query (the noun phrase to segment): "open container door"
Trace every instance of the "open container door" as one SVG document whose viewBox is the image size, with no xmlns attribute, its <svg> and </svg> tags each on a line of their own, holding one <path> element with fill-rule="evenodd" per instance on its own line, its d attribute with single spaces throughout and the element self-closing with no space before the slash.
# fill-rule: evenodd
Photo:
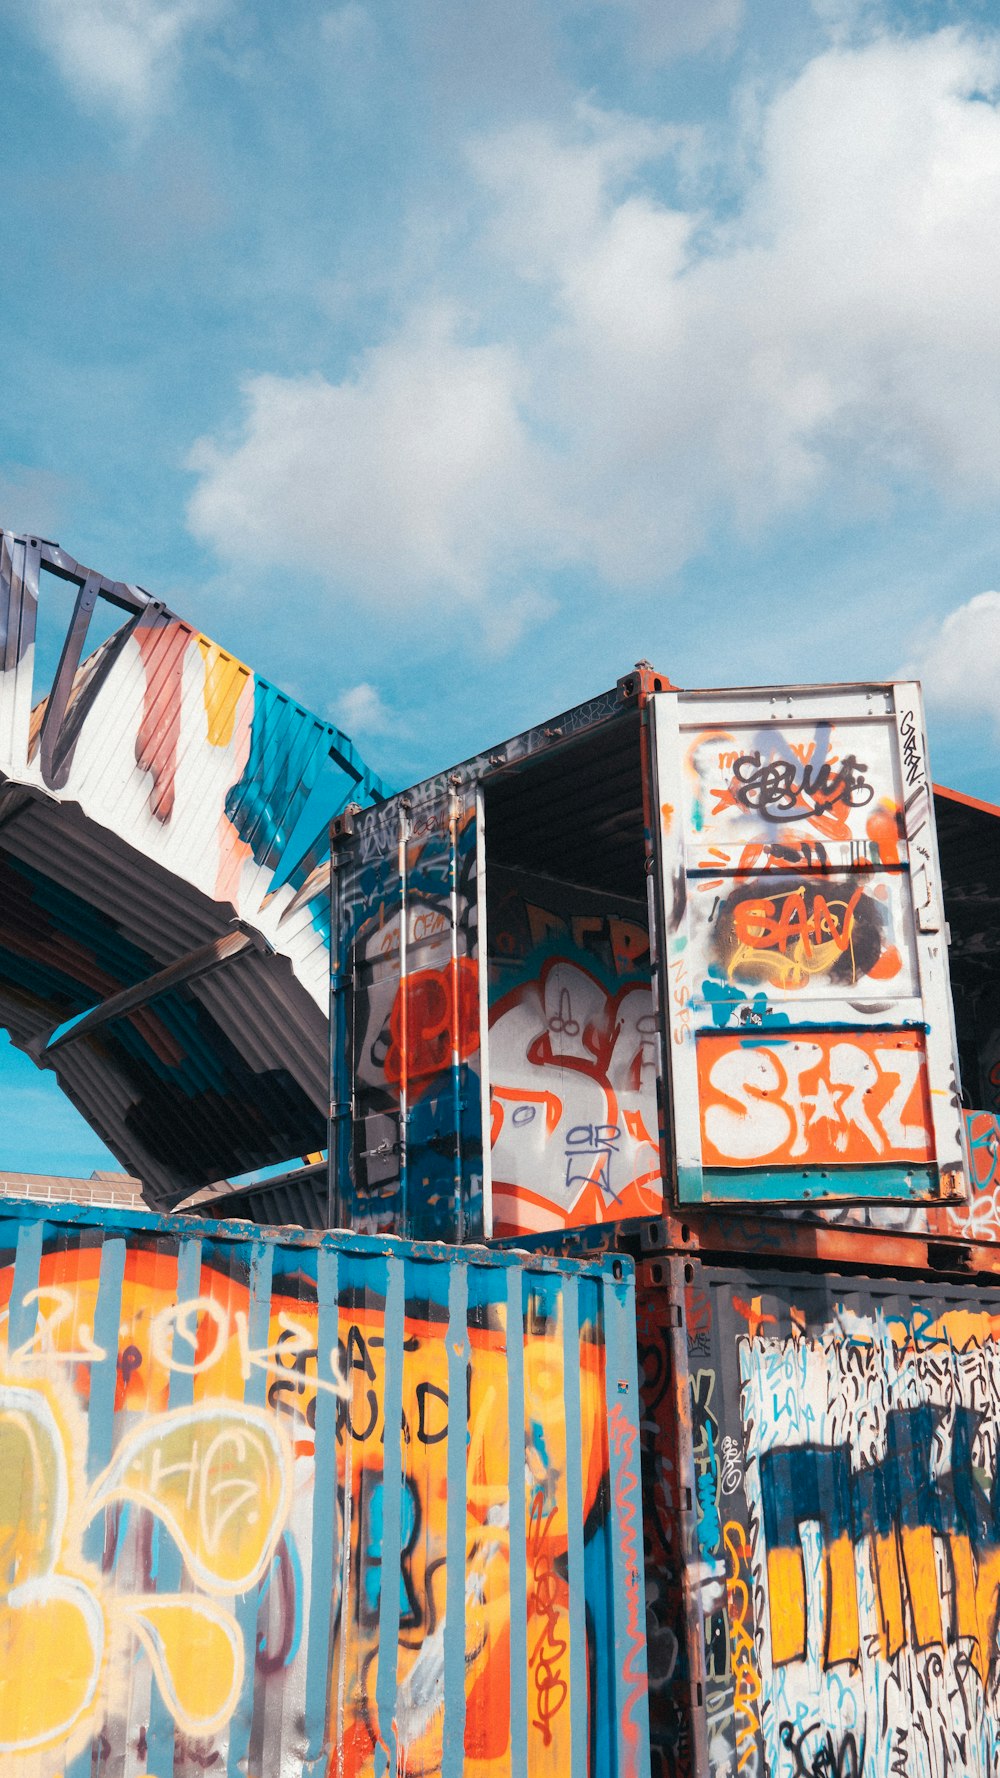
<svg viewBox="0 0 1000 1778">
<path fill-rule="evenodd" d="M 487 1103 L 480 1032 L 485 1016 L 485 993 L 478 970 L 484 876 L 480 796 L 474 780 L 463 783 L 456 777 L 439 779 L 333 823 L 333 923 L 336 962 L 331 984 L 332 1111 L 330 1221 L 365 1232 L 453 1242 L 482 1239 L 491 1232 L 488 1178 L 484 1180 L 483 1103 Z"/>
<path fill-rule="evenodd" d="M 895 684 L 660 693 L 651 698 L 658 825 L 662 987 L 677 1189 L 681 1200 L 930 1199 L 964 1192 L 961 1106 L 939 868 L 919 685 Z"/>
</svg>

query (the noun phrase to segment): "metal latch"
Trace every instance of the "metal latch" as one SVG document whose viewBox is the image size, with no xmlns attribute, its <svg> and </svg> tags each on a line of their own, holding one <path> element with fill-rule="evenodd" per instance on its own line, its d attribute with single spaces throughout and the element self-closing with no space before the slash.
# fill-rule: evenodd
<svg viewBox="0 0 1000 1778">
<path fill-rule="evenodd" d="M 364 1122 L 365 1147 L 361 1152 L 360 1158 L 364 1163 L 368 1185 L 373 1186 L 395 1178 L 399 1171 L 398 1157 L 401 1153 L 398 1121 L 395 1115 L 390 1113 L 371 1113 L 366 1115 Z"/>
<path fill-rule="evenodd" d="M 400 1152 L 400 1142 L 391 1142 L 387 1139 L 383 1139 L 375 1147 L 361 1151 L 361 1158 L 366 1160 L 383 1158 Z"/>
</svg>

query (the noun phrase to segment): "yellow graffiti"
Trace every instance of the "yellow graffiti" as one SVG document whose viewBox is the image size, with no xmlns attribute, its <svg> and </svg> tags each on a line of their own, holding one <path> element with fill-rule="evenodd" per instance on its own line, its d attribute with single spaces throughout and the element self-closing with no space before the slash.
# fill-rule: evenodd
<svg viewBox="0 0 1000 1778">
<path fill-rule="evenodd" d="M 98 1513 L 112 1501 L 124 1500 L 153 1514 L 171 1535 L 193 1582 L 211 1594 L 242 1594 L 264 1574 L 283 1529 L 291 1499 L 291 1451 L 274 1418 L 242 1404 L 219 1402 L 169 1412 L 128 1432 L 109 1466 L 85 1495 L 78 1467 L 87 1432 L 74 1403 L 50 1383 L 11 1375 L 0 1380 L 0 1753 L 20 1757 L 57 1747 L 64 1758 L 85 1740 L 114 1635 L 128 1630 L 147 1655 L 161 1695 L 176 1723 L 189 1734 L 209 1735 L 230 1717 L 242 1684 L 245 1659 L 242 1638 L 233 1613 L 213 1598 L 106 1591 L 101 1575 L 82 1559 L 82 1534 Z"/>
<path fill-rule="evenodd" d="M 122 1617 L 129 1623 L 149 1657 L 159 1688 L 176 1722 L 190 1733 L 205 1736 L 228 1721 L 239 1695 L 244 1669 L 243 1642 L 232 1616 L 209 1601 L 184 1596 L 164 1595 L 123 1602 Z"/>
<path fill-rule="evenodd" d="M 41 1384 L 0 1383 L 0 1752 L 8 1754 L 37 1751 L 67 1738 L 95 1701 L 106 1640 L 104 1616 L 97 1594 L 73 1568 L 70 1528 L 72 1501 L 69 1430 L 54 1393 Z"/>
<path fill-rule="evenodd" d="M 252 680 L 251 670 L 203 636 L 199 636 L 198 643 L 204 662 L 204 699 L 208 722 L 208 741 L 213 746 L 227 746 L 231 740 L 240 697 Z"/>
<path fill-rule="evenodd" d="M 262 1577 L 271 1560 L 286 1517 L 291 1495 L 291 1454 L 274 1418 L 257 1409 L 221 1403 L 174 1411 L 163 1421 L 140 1427 L 124 1441 L 121 1451 L 94 1489 L 89 1517 L 115 1499 L 127 1500 L 151 1510 L 168 1527 L 194 1580 L 208 1590 L 241 1594 Z"/>
<path fill-rule="evenodd" d="M 406 1316 L 399 1430 L 387 1421 L 385 1323 L 380 1304 L 339 1303 L 331 1316 L 305 1294 L 272 1296 L 266 1320 L 253 1310 L 244 1278 L 204 1265 L 197 1297 L 179 1301 L 176 1255 L 128 1247 L 116 1337 L 105 1337 L 99 1250 L 43 1258 L 31 1335 L 3 1350 L 12 1269 L 0 1270 L 0 1767 L 14 1778 L 57 1778 L 92 1739 L 126 1732 L 136 1663 L 181 1734 L 206 1743 L 238 1718 L 249 1689 L 300 1722 L 306 1673 L 296 1639 L 309 1631 L 301 1591 L 310 1526 L 328 1511 L 335 1531 L 325 1678 L 311 1704 L 311 1746 L 328 1748 L 335 1778 L 371 1778 L 381 1745 L 403 1772 L 439 1772 L 444 1743 L 445 1627 L 455 1598 L 447 1567 L 456 1528 L 451 1472 L 457 1436 L 464 1448 L 465 1498 L 459 1528 L 466 1706 L 463 1770 L 469 1778 L 511 1778 L 511 1484 L 523 1486 L 524 1666 L 516 1687 L 527 1708 L 527 1778 L 554 1778 L 568 1769 L 577 1707 L 570 1675 L 568 1557 L 570 1528 L 563 1322 L 548 1300 L 532 1305 L 523 1351 L 524 1420 L 511 1442 L 506 1309 L 500 1304 L 481 1325 L 470 1324 L 457 1401 L 452 1349 L 438 1308 Z M 600 1341 L 587 1332 L 578 1346 L 580 1417 L 576 1432 L 585 1523 L 598 1514 L 607 1491 L 606 1386 Z M 399 1623 L 388 1724 L 378 1679 L 389 1462 L 396 1463 Z M 98 1364 L 105 1407 L 114 1386 L 113 1454 L 88 1484 L 83 1469 Z M 260 1629 L 247 1634 L 235 1603 L 267 1588 Z M 326 1451 L 328 1492 L 314 1499 L 316 1449 Z M 87 1559 L 104 1542 L 107 1572 Z M 187 1406 L 170 1406 L 181 1386 Z"/>
<path fill-rule="evenodd" d="M 750 1547 L 744 1527 L 737 1521 L 727 1521 L 723 1529 L 723 1539 L 728 1561 L 726 1586 L 732 1668 L 734 1680 L 734 1712 L 738 1722 L 736 1741 L 738 1770 L 742 1772 L 755 1755 L 760 1726 L 760 1703 L 762 1688 L 752 1630 L 751 1594 L 748 1580 L 743 1578 L 742 1569 L 749 1563 Z"/>
<path fill-rule="evenodd" d="M 0 1606 L 0 1752 L 11 1753 L 40 1749 L 64 1739 L 94 1701 L 106 1638 L 101 1608 L 83 1583 L 55 1576 L 42 1576 L 19 1591 L 16 1601 L 8 1598 Z"/>
</svg>

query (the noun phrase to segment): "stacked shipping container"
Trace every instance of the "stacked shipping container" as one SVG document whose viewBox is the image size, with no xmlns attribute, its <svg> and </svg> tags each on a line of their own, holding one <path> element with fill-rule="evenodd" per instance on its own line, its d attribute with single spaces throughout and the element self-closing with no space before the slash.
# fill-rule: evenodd
<svg viewBox="0 0 1000 1778">
<path fill-rule="evenodd" d="M 1000 1361 L 997 1057 L 1000 1053 L 1000 841 L 996 812 L 939 792 L 948 844 L 941 871 L 918 687 L 900 684 L 680 694 L 643 663 L 611 692 L 375 808 L 347 810 L 332 826 L 329 1175 L 312 1165 L 211 1207 L 357 1231 L 314 1238 L 221 1225 L 24 1216 L 7 1241 L 8 1340 L 4 1432 L 12 1458 L 3 1717 L 24 1770 L 180 1775 L 223 1764 L 231 1773 L 640 1773 L 833 1778 L 987 1775 L 1000 1771 L 998 1700 Z M 57 1701 L 41 1698 L 31 1661 L 56 1633 L 69 1658 Z M 640 1452 L 645 1609 L 638 1552 Z M 532 1250 L 490 1257 L 484 1239 Z M 651 1680 L 646 1724 L 643 1609 Z"/>
<path fill-rule="evenodd" d="M 949 972 L 949 940 L 962 960 L 958 1042 L 978 1088 L 987 1077 L 1000 915 L 986 860 L 977 887 L 941 875 L 918 692 L 909 685 L 679 695 L 643 667 L 610 694 L 385 805 L 337 824 L 333 1176 L 344 1216 L 372 1229 L 431 1226 L 447 1240 L 487 1234 L 536 1251 L 636 1253 L 652 1766 L 655 1775 L 992 1774 L 1000 1763 L 997 1693 L 1000 1358 L 992 1284 L 1000 1133 L 994 1109 L 963 1113 Z M 980 811 L 998 865 L 996 812 Z"/>
</svg>

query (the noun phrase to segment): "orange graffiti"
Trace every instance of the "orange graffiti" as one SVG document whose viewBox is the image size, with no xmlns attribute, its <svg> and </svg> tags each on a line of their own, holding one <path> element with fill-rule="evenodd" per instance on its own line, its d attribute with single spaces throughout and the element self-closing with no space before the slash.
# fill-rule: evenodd
<svg viewBox="0 0 1000 1778">
<path fill-rule="evenodd" d="M 371 1778 L 377 1746 L 397 1747 L 400 1770 L 441 1770 L 447 1556 L 455 1515 L 449 1500 L 449 1427 L 457 1408 L 465 1454 L 464 1588 L 465 1764 L 469 1778 L 510 1778 L 510 1477 L 523 1477 L 527 1607 L 529 1777 L 566 1770 L 570 1759 L 569 1546 L 565 1356 L 561 1314 L 533 1307 L 523 1354 L 524 1457 L 509 1451 L 506 1307 L 469 1329 L 458 1404 L 441 1311 L 407 1312 L 402 1331 L 401 1415 L 395 1438 L 387 1422 L 385 1318 L 378 1301 L 354 1303 L 346 1289 L 322 1341 L 323 1314 L 314 1294 L 272 1294 L 265 1326 L 254 1315 L 246 1275 L 203 1266 L 198 1297 L 179 1300 L 177 1246 L 136 1243 L 125 1254 L 115 1350 L 101 1335 L 102 1272 L 99 1246 L 44 1254 L 36 1287 L 19 1301 L 35 1313 L 29 1336 L 11 1342 L 8 1316 L 14 1268 L 0 1268 L 0 1753 L 28 1778 L 56 1778 L 95 1735 L 124 1733 L 113 1713 L 137 1661 L 145 1664 L 158 1697 L 181 1732 L 207 1742 L 227 1731 L 246 1681 L 280 1690 L 301 1683 L 285 1674 L 296 1623 L 289 1536 L 306 1556 L 313 1513 L 313 1463 L 324 1438 L 339 1563 L 333 1572 L 324 1720 L 338 1778 Z M 600 1516 L 609 1485 L 604 1349 L 588 1331 L 576 1351 L 582 1414 L 576 1428 L 584 1520 Z M 401 1596 L 392 1723 L 379 1722 L 384 1477 L 391 1457 L 402 1466 L 401 1554 L 390 1580 Z M 114 1450 L 88 1488 L 85 1469 L 94 1366 L 116 1365 Z M 178 1563 L 184 1591 L 144 1575 L 133 1546 L 149 1521 Z M 269 1590 L 271 1605 L 265 1643 L 245 1639 L 236 1600 Z M 84 1539 L 104 1519 L 105 1563 L 84 1559 Z M 190 1405 L 171 1407 L 180 1380 Z"/>
<path fill-rule="evenodd" d="M 750 1339 L 754 1339 L 762 1326 L 776 1323 L 776 1318 L 773 1314 L 762 1312 L 762 1296 L 756 1295 L 748 1302 L 734 1294 L 733 1299 L 733 1308 L 747 1320 Z"/>
<path fill-rule="evenodd" d="M 478 966 L 474 958 L 460 957 L 444 967 L 415 971 L 401 983 L 389 1020 L 391 1041 L 384 1067 L 386 1080 L 393 1086 L 426 1082 L 450 1066 L 455 1049 L 459 1063 L 467 1059 L 479 1046 Z"/>
<path fill-rule="evenodd" d="M 836 960 L 852 946 L 855 911 L 864 891 L 859 885 L 848 898 L 828 902 L 821 893 L 814 893 L 811 907 L 807 906 L 805 885 L 801 884 L 781 897 L 740 901 L 734 906 L 732 916 L 737 945 L 728 967 L 730 978 L 738 972 L 747 973 L 748 964 L 761 973 L 773 975 L 786 988 L 803 988 L 812 977 L 826 973 Z"/>
</svg>

